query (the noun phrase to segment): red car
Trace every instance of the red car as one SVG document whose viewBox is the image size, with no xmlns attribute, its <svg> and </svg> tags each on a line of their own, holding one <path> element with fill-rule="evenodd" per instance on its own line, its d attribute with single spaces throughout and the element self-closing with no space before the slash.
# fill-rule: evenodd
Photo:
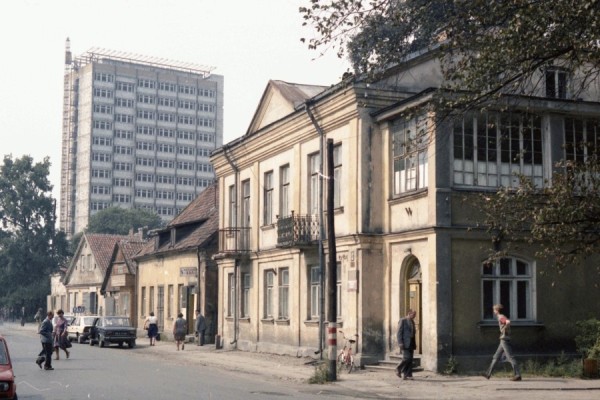
<svg viewBox="0 0 600 400">
<path fill-rule="evenodd" d="M 0 399 L 10 399 L 17 400 L 16 385 L 10 356 L 6 342 L 4 337 L 0 336 Z"/>
</svg>

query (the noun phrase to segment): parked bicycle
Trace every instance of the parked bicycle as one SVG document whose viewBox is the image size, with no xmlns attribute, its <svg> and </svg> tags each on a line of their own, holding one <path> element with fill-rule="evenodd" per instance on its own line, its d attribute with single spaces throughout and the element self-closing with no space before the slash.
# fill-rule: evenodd
<svg viewBox="0 0 600 400">
<path fill-rule="evenodd" d="M 354 335 L 354 338 L 350 338 L 346 337 L 342 330 L 339 330 L 339 333 L 341 333 L 344 339 L 344 346 L 341 350 L 337 358 L 337 363 L 338 371 L 345 369 L 349 374 L 354 368 L 354 357 L 352 353 L 352 347 L 356 341 L 357 334 Z"/>
</svg>

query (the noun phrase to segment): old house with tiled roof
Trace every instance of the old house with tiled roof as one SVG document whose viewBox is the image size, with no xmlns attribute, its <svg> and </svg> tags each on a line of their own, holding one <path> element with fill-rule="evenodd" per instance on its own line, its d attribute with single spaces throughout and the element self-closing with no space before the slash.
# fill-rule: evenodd
<svg viewBox="0 0 600 400">
<path fill-rule="evenodd" d="M 194 310 L 199 309 L 206 318 L 207 326 L 206 339 L 209 344 L 214 340 L 214 329 L 216 325 L 218 296 L 218 287 L 216 263 L 211 259 L 218 249 L 218 187 L 214 185 L 207 188 L 164 228 L 154 232 L 149 241 L 134 259 L 138 264 L 137 287 L 138 299 L 137 326 L 142 326 L 150 312 L 154 312 L 158 319 L 159 331 L 169 337 L 172 331 L 172 326 L 178 313 L 182 312 L 188 323 L 188 333 L 194 333 Z"/>
<path fill-rule="evenodd" d="M 112 259 L 115 246 L 120 240 L 127 239 L 129 236 L 117 235 L 84 233 L 80 241 L 76 251 L 67 269 L 64 280 L 67 291 L 67 309 L 78 314 L 105 314 L 105 306 L 103 296 L 101 296 L 101 288 Z"/>
<path fill-rule="evenodd" d="M 101 293 L 104 297 L 106 315 L 113 315 L 126 316 L 132 318 L 136 315 L 136 276 L 137 266 L 133 258 L 141 251 L 146 243 L 142 238 L 141 230 L 137 235 L 130 234 L 127 238 L 119 240 L 115 245 L 112 256 L 110 265 L 104 277 L 101 289 Z"/>
</svg>

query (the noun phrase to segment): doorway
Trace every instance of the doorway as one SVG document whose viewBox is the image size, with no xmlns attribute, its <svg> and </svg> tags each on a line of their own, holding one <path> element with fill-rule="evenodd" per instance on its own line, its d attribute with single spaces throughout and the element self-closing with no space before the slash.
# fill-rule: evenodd
<svg viewBox="0 0 600 400">
<path fill-rule="evenodd" d="M 412 258 L 409 262 L 407 267 L 406 282 L 405 288 L 407 288 L 406 293 L 407 298 L 404 304 L 406 305 L 403 316 L 407 314 L 409 309 L 416 311 L 416 316 L 414 320 L 415 328 L 416 354 L 422 354 L 422 303 L 422 281 L 420 264 L 417 258 Z"/>
</svg>

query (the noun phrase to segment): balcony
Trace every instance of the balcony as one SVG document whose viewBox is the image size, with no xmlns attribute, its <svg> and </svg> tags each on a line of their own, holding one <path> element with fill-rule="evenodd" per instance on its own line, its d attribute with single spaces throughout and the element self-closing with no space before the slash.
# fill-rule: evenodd
<svg viewBox="0 0 600 400">
<path fill-rule="evenodd" d="M 319 239 L 319 224 L 318 217 L 313 215 L 296 215 L 292 212 L 291 216 L 280 218 L 277 221 L 277 247 L 281 248 L 302 247 L 310 247 L 316 245 Z"/>
<path fill-rule="evenodd" d="M 230 227 L 230 228 L 219 229 L 219 254 L 230 257 L 237 257 L 250 252 L 250 227 L 240 227 L 234 228 Z"/>
</svg>

